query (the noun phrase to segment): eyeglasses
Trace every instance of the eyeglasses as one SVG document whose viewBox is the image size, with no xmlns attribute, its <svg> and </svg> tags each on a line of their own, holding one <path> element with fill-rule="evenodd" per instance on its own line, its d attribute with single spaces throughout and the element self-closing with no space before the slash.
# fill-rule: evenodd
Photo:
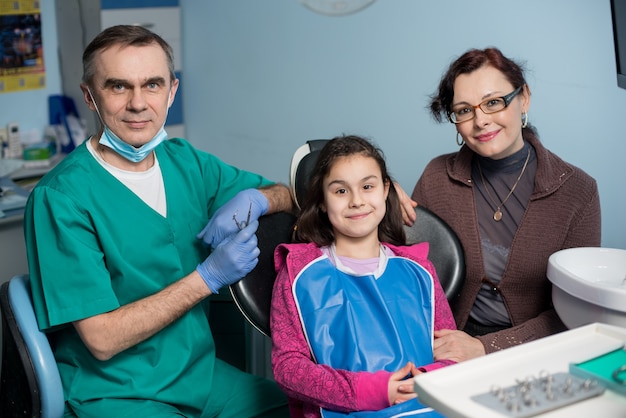
<svg viewBox="0 0 626 418">
<path fill-rule="evenodd" d="M 520 86 L 511 93 L 501 97 L 490 98 L 477 105 L 461 105 L 446 114 L 451 123 L 458 124 L 474 119 L 476 116 L 476 109 L 479 108 L 486 114 L 491 114 L 499 112 L 507 108 L 511 101 L 522 91 L 522 86 Z"/>
</svg>

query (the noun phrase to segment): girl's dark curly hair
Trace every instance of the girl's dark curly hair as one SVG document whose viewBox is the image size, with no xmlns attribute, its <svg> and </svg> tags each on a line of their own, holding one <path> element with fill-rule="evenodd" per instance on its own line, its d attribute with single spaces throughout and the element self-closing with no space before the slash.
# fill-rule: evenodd
<svg viewBox="0 0 626 418">
<path fill-rule="evenodd" d="M 332 138 L 320 152 L 311 176 L 304 201 L 301 207 L 301 212 L 296 224 L 294 238 L 295 242 L 312 242 L 320 246 L 330 245 L 335 239 L 333 228 L 326 213 L 321 209 L 324 202 L 324 180 L 329 174 L 334 164 L 339 158 L 356 155 L 360 155 L 374 159 L 380 168 L 383 181 L 389 184 L 389 191 L 386 203 L 386 213 L 379 225 L 378 232 L 378 237 L 381 242 L 387 242 L 394 245 L 405 245 L 405 235 L 403 225 L 400 201 L 392 179 L 387 171 L 386 165 L 382 151 L 363 137 L 351 135 Z"/>
</svg>

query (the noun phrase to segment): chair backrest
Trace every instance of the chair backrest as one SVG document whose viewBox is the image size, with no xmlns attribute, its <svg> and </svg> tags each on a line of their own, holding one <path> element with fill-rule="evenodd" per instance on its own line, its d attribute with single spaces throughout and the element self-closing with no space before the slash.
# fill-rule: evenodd
<svg viewBox="0 0 626 418">
<path fill-rule="evenodd" d="M 465 265 L 463 248 L 455 232 L 444 221 L 431 211 L 422 206 L 415 207 L 416 220 L 411 227 L 405 225 L 406 243 L 411 244 L 425 242 L 429 243 L 429 258 L 434 265 L 440 282 L 449 301 L 453 300 L 460 293 L 465 277 Z"/>
<path fill-rule="evenodd" d="M 14 277 L 8 282 L 4 283 L 0 289 L 0 307 L 2 315 L 2 359 L 0 401 L 0 412 L 3 417 L 32 417 L 55 418 L 62 417 L 64 412 L 64 398 L 60 376 L 47 336 L 39 330 L 33 307 L 28 274 Z"/>
<path fill-rule="evenodd" d="M 277 246 L 282 243 L 290 242 L 294 224 L 296 219 L 294 215 L 284 212 L 280 212 L 260 217 L 259 222 L 259 227 L 257 231 L 258 245 L 260 252 L 258 264 L 252 271 L 241 280 L 230 286 L 231 295 L 237 306 L 245 318 L 257 329 L 265 335 L 270 336 L 270 315 L 272 291 L 276 276 L 274 261 L 274 251 Z"/>
<path fill-rule="evenodd" d="M 407 245 L 426 241 L 430 244 L 429 258 L 433 263 L 447 298 L 450 302 L 460 292 L 465 276 L 465 266 L 463 249 L 454 231 L 440 218 L 432 212 L 421 206 L 417 206 L 415 210 L 417 217 L 416 221 L 412 227 L 404 226 L 407 239 Z M 320 151 L 328 140 L 310 140 L 298 148 L 292 159 L 290 169 L 290 178 L 292 194 L 300 203 L 306 193 L 308 182 Z"/>
<path fill-rule="evenodd" d="M 259 219 L 259 227 L 257 231 L 258 244 L 260 251 L 258 264 L 252 271 L 241 280 L 230 286 L 231 296 L 242 314 L 254 327 L 266 336 L 270 336 L 270 315 L 272 291 L 276 276 L 274 261 L 274 251 L 277 246 L 282 243 L 290 242 L 296 218 L 290 214 L 282 212 L 264 216 Z M 319 151 L 327 140 L 313 140 L 299 148 L 294 155 L 292 161 L 292 168 L 295 161 L 303 166 L 307 164 L 308 170 L 302 172 L 309 173 L 313 168 L 317 155 L 310 156 L 311 149 Z M 294 196 L 304 190 L 304 186 L 296 188 L 296 184 L 306 185 L 307 179 L 298 175 L 295 170 L 291 170 L 290 182 L 292 194 Z M 296 201 L 301 200 L 300 196 Z"/>
<path fill-rule="evenodd" d="M 290 166 L 290 186 L 292 194 L 295 198 L 295 204 L 299 207 L 304 198 L 308 184 L 309 179 L 315 165 L 319 152 L 328 141 L 325 139 L 320 139 L 316 140 L 309 140 L 295 151 Z"/>
</svg>

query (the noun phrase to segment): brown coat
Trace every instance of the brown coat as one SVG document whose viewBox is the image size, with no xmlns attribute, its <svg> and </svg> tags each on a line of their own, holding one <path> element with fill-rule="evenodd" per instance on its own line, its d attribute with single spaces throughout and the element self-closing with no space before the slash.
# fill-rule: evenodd
<svg viewBox="0 0 626 418">
<path fill-rule="evenodd" d="M 537 167 L 534 190 L 512 243 L 506 267 L 498 287 L 513 325 L 511 328 L 479 337 L 488 353 L 520 344 L 565 330 L 552 305 L 551 296 L 551 284 L 546 276 L 548 258 L 553 252 L 572 247 L 601 246 L 601 216 L 598 190 L 595 180 L 579 168 L 567 163 L 545 148 L 534 135 L 525 135 L 525 139 L 534 147 L 537 157 Z M 465 145 L 456 153 L 439 156 L 428 164 L 413 191 L 412 198 L 444 219 L 458 235 L 464 249 L 466 262 L 466 278 L 461 293 L 451 304 L 458 329 L 463 329 L 485 276 L 471 173 L 471 163 L 474 153 Z"/>
</svg>

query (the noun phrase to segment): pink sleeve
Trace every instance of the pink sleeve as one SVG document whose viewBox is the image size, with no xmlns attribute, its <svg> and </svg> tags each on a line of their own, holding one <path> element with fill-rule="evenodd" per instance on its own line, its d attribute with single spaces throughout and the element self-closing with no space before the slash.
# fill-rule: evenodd
<svg viewBox="0 0 626 418">
<path fill-rule="evenodd" d="M 388 395 L 388 383 L 391 373 L 387 372 L 350 372 L 315 363 L 312 359 L 309 347 L 304 335 L 291 290 L 291 281 L 287 267 L 283 264 L 273 289 L 271 316 L 272 354 L 272 365 L 275 380 L 284 392 L 290 397 L 325 408 L 338 411 L 377 410 L 389 406 Z"/>
<path fill-rule="evenodd" d="M 419 370 L 423 372 L 428 372 L 439 369 L 446 366 L 451 365 L 457 363 L 453 360 L 440 360 L 438 361 L 434 361 L 436 362 L 430 364 L 418 367 Z"/>
<path fill-rule="evenodd" d="M 433 267 L 433 272 L 431 273 L 433 276 L 435 291 L 435 315 L 434 322 L 435 320 L 434 328 L 435 330 L 448 329 L 456 330 L 456 324 L 448 301 L 446 297 L 437 275 Z"/>
</svg>

